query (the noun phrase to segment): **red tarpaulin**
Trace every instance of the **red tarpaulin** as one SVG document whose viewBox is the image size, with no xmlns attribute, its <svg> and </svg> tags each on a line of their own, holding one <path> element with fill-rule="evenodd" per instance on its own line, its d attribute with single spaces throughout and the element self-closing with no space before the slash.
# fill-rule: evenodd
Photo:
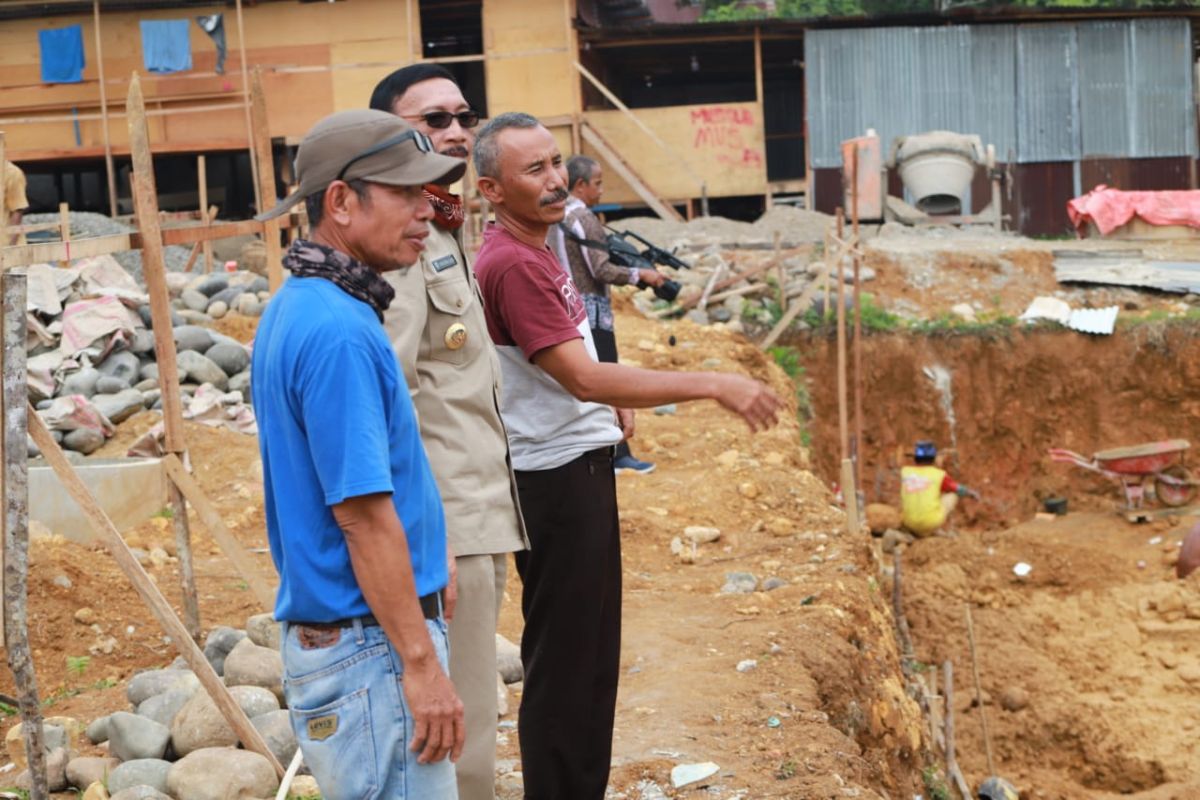
<svg viewBox="0 0 1200 800">
<path fill-rule="evenodd" d="M 1067 210 L 1072 223 L 1078 232 L 1083 233 L 1088 222 L 1093 222 L 1102 235 L 1106 235 L 1128 222 L 1135 216 L 1153 225 L 1182 225 L 1200 229 L 1200 191 L 1122 191 L 1099 184 L 1095 189 L 1083 196 L 1068 201 Z"/>
</svg>

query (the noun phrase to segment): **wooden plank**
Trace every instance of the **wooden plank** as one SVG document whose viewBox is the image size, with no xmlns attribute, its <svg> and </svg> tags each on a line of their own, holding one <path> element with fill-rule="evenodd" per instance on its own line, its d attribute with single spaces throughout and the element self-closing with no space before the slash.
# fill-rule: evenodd
<svg viewBox="0 0 1200 800">
<path fill-rule="evenodd" d="M 242 103 L 244 111 L 244 118 L 256 203 L 260 213 L 266 210 L 263 205 L 263 199 L 260 192 L 259 167 L 254 138 L 250 106 L 250 87 L 246 54 L 246 32 L 243 16 L 243 5 L 242 0 L 236 0 L 236 14 L 238 29 L 238 42 L 240 57 L 240 68 L 242 79 Z"/>
<path fill-rule="evenodd" d="M 165 632 L 171 639 L 246 749 L 264 756 L 281 777 L 284 773 L 283 768 L 188 633 L 184 626 L 150 577 L 141 566 L 95 498 L 74 470 L 40 418 L 31 409 L 29 432 L 45 459 L 124 573 Z"/>
<path fill-rule="evenodd" d="M 200 154 L 197 158 L 198 186 L 200 219 L 206 225 L 211 224 L 213 217 L 209 213 L 206 161 L 206 155 Z M 202 245 L 204 260 L 204 274 L 211 273 L 213 266 L 213 249 L 210 241 L 204 241 Z"/>
<path fill-rule="evenodd" d="M 833 264 L 841 260 L 852 247 L 851 243 L 844 243 L 835 254 L 833 258 L 827 260 L 823 280 L 819 278 L 810 283 L 788 309 L 760 344 L 760 348 L 765 350 L 772 346 L 796 317 L 809 308 L 818 291 L 820 291 L 823 285 L 827 287 Z M 826 296 L 826 309 L 828 309 L 828 296 Z"/>
<path fill-rule="evenodd" d="M 109 125 L 105 75 L 102 46 L 101 27 L 99 0 L 93 0 L 93 17 L 96 53 L 95 60 L 97 65 L 104 152 L 110 216 L 115 216 L 119 213 L 115 180 L 115 174 Z"/>
<path fill-rule="evenodd" d="M 8 214 L 3 202 L 0 202 L 0 211 L 5 212 L 0 214 L 0 272 L 6 268 L 6 251 L 9 247 Z M 0 129 L 0 171 L 4 169 L 6 151 L 5 138 L 5 133 Z M 0 188 L 2 188 L 2 183 L 3 175 L 0 173 Z"/>
<path fill-rule="evenodd" d="M 131 82 L 127 101 L 129 134 L 132 152 L 131 188 L 136 219 L 142 234 L 143 273 L 150 303 L 163 408 L 165 450 L 170 453 L 183 453 L 186 448 L 182 427 L 182 407 L 177 369 L 176 350 L 172 330 L 169 292 L 166 283 L 164 254 L 152 160 L 140 81 L 135 73 Z M 186 505 L 176 490 L 169 491 L 173 511 L 172 522 L 175 533 L 185 620 L 193 639 L 200 636 L 199 607 L 194 577 Z"/>
<path fill-rule="evenodd" d="M 659 198 L 607 142 L 586 122 L 579 127 L 581 135 L 601 156 L 617 174 L 621 176 L 659 217 L 663 219 L 682 222 L 682 217 L 674 208 Z"/>
<path fill-rule="evenodd" d="M 261 69 L 256 66 L 253 73 L 250 97 L 253 139 L 257 157 L 260 204 L 258 213 L 262 213 L 274 207 L 276 197 L 274 167 L 265 96 L 262 85 Z M 283 281 L 279 224 L 275 219 L 263 222 L 262 235 L 265 245 L 265 254 L 270 292 L 277 291 Z"/>
<path fill-rule="evenodd" d="M 3 294 L 2 324 L 3 330 L 3 452 L 4 550 L 3 589 L 7 660 L 13 673 L 23 721 L 22 727 L 31 779 L 31 798 L 42 800 L 49 798 L 42 718 L 35 671 L 28 635 L 27 599 L 28 555 L 28 475 L 26 447 L 28 405 L 26 383 L 26 279 L 25 275 L 5 274 L 0 282 Z"/>
<path fill-rule="evenodd" d="M 167 454 L 161 461 L 168 477 L 179 489 L 196 510 L 206 528 L 256 596 L 264 610 L 273 611 L 275 595 L 250 556 L 225 525 L 219 513 L 198 483 L 174 454 Z"/>
</svg>

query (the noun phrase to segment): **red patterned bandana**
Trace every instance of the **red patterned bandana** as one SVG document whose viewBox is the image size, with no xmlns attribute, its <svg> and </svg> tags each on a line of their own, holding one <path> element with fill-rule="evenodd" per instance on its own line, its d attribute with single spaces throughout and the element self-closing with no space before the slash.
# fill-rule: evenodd
<svg viewBox="0 0 1200 800">
<path fill-rule="evenodd" d="M 465 217 L 462 198 L 446 191 L 443 187 L 428 183 L 424 188 L 424 194 L 431 204 L 435 212 L 435 222 L 439 228 L 449 231 L 455 231 L 463 225 Z"/>
</svg>

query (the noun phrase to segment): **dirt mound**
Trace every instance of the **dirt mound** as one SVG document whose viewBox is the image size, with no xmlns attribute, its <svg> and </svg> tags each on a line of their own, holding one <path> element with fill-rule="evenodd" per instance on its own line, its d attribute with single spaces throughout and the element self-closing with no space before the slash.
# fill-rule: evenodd
<svg viewBox="0 0 1200 800">
<path fill-rule="evenodd" d="M 752 223 L 739 221 L 716 216 L 697 217 L 687 222 L 677 222 L 651 217 L 638 217 L 623 219 L 612 224 L 615 229 L 632 231 L 664 248 L 692 251 L 715 245 L 729 248 L 760 249 L 773 247 L 776 233 L 781 236 L 781 245 L 789 248 L 809 243 L 820 242 L 833 218 L 822 213 L 786 206 L 776 206 Z"/>
</svg>

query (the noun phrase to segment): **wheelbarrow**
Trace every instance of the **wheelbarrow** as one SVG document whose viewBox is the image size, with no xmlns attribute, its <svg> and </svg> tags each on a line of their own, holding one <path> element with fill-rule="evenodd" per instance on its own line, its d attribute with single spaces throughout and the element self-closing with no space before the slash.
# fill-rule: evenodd
<svg viewBox="0 0 1200 800">
<path fill-rule="evenodd" d="M 1197 483 L 1192 474 L 1177 458 L 1190 447 L 1190 442 L 1182 439 L 1168 440 L 1097 452 L 1090 459 L 1075 452 L 1064 449 L 1052 449 L 1048 451 L 1051 461 L 1072 464 L 1119 481 L 1124 491 L 1127 509 L 1141 509 L 1148 484 L 1152 484 L 1154 494 L 1161 504 L 1170 507 L 1184 506 L 1193 500 L 1197 492 Z"/>
</svg>

